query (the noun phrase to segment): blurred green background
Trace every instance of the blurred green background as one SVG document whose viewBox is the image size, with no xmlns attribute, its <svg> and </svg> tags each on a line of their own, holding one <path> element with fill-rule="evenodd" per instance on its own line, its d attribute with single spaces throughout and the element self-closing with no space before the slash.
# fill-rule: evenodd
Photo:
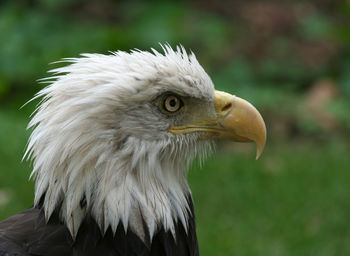
<svg viewBox="0 0 350 256">
<path fill-rule="evenodd" d="M 176 45 L 181 43 L 187 49 L 191 49 L 213 80 L 217 88 L 241 96 L 256 105 L 264 117 L 268 128 L 268 143 L 260 161 L 254 161 L 254 146 L 242 144 L 219 144 L 216 152 L 201 169 L 195 166 L 189 176 L 194 196 L 201 255 L 306 255 L 329 256 L 350 255 L 350 1 L 318 0 L 310 1 L 247 1 L 243 0 L 227 1 L 206 0 L 186 1 L 39 0 L 4 1 L 0 2 L 0 220 L 31 206 L 33 197 L 33 183 L 28 180 L 31 169 L 30 163 L 21 161 L 30 131 L 24 131 L 37 102 L 20 107 L 43 87 L 36 80 L 47 76 L 47 70 L 58 66 L 47 64 L 65 57 L 77 57 L 80 53 L 91 52 L 106 53 L 117 50 L 160 48 L 158 42 Z"/>
</svg>

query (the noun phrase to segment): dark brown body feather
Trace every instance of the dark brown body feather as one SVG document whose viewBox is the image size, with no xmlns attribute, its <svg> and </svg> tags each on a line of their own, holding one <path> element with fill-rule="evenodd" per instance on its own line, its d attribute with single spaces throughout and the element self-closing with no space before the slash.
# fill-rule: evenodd
<svg viewBox="0 0 350 256">
<path fill-rule="evenodd" d="M 82 224 L 74 242 L 67 228 L 59 221 L 57 212 L 53 214 L 48 223 L 45 222 L 44 214 L 42 210 L 37 208 L 31 208 L 23 212 L 9 218 L 0 223 L 0 256 L 89 256 L 155 256 L 159 255 L 166 256 L 195 256 L 199 255 L 193 213 L 193 207 L 192 200 L 189 199 L 191 212 L 188 222 L 188 232 L 186 233 L 181 223 L 177 222 L 175 230 L 176 236 L 176 241 L 170 232 L 163 229 L 158 230 L 151 241 L 148 236 L 145 243 L 134 233 L 129 229 L 126 233 L 121 223 L 118 227 L 115 236 L 109 227 L 103 236 L 98 226 L 92 218 L 86 218 Z"/>
</svg>

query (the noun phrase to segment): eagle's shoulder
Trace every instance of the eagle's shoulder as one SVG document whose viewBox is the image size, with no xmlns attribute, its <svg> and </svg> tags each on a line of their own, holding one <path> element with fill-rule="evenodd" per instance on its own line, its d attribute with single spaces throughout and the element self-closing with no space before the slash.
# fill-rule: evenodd
<svg viewBox="0 0 350 256">
<path fill-rule="evenodd" d="M 45 220 L 43 211 L 36 208 L 31 208 L 27 210 L 11 217 L 1 222 L 0 223 L 0 256 L 4 255 L 8 256 L 13 255 L 19 256 L 30 255 L 47 255 L 49 251 L 51 256 L 60 255 L 69 255 L 70 249 L 73 242 L 67 229 L 57 220 L 50 220 L 47 224 Z"/>
</svg>

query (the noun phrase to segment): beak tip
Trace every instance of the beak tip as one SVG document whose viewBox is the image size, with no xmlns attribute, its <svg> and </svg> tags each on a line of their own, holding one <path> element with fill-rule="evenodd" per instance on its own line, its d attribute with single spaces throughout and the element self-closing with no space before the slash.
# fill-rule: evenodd
<svg viewBox="0 0 350 256">
<path fill-rule="evenodd" d="M 258 160 L 260 157 L 262 153 L 261 149 L 260 151 L 259 148 L 257 148 L 256 154 L 256 158 L 254 159 Z"/>
<path fill-rule="evenodd" d="M 265 124 L 264 127 L 265 129 L 261 129 L 264 131 L 263 134 L 262 139 L 258 140 L 256 140 L 256 144 L 257 148 L 256 153 L 256 160 L 258 160 L 262 154 L 266 143 L 266 130 Z"/>
<path fill-rule="evenodd" d="M 258 160 L 260 156 L 260 155 L 257 151 L 255 160 Z"/>
<path fill-rule="evenodd" d="M 258 149 L 257 150 L 256 155 L 256 159 L 257 161 L 260 157 L 262 153 L 262 151 Z"/>
</svg>

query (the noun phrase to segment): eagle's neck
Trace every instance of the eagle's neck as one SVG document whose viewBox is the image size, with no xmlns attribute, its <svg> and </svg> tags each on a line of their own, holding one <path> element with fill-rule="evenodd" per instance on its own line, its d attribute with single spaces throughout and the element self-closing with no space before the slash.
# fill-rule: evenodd
<svg viewBox="0 0 350 256">
<path fill-rule="evenodd" d="M 134 138 L 127 138 L 119 148 L 114 148 L 99 155 L 89 155 L 89 159 L 83 152 L 72 157 L 44 172 L 39 170 L 36 174 L 36 204 L 44 197 L 43 204 L 46 218 L 50 217 L 53 212 L 59 207 L 59 217 L 66 224 L 74 239 L 82 222 L 88 215 L 93 217 L 103 233 L 110 227 L 114 233 L 121 223 L 125 230 L 130 229 L 142 239 L 153 236 L 160 228 L 169 231 L 175 236 L 175 225 L 180 222 L 187 233 L 188 219 L 192 213 L 189 207 L 189 200 L 192 200 L 186 177 L 188 166 L 200 148 L 207 149 L 206 144 L 200 145 L 189 150 L 190 140 L 185 143 L 177 144 L 170 140 L 160 143 L 156 141 L 145 141 Z"/>
</svg>

